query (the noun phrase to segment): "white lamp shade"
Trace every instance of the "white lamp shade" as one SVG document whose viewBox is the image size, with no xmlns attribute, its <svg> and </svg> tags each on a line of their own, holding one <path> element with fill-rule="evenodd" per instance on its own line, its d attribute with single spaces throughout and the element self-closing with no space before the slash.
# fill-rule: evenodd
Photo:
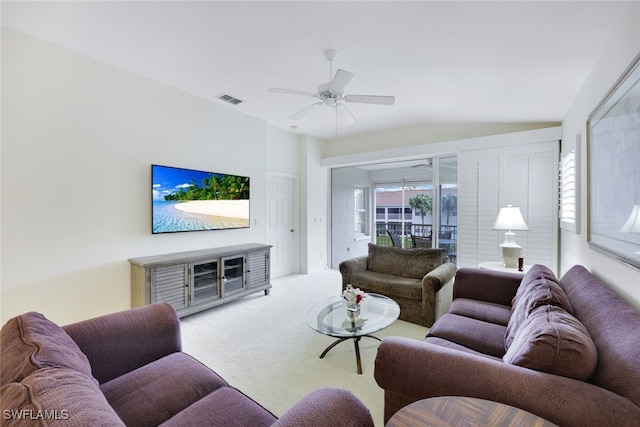
<svg viewBox="0 0 640 427">
<path fill-rule="evenodd" d="M 640 233 L 640 205 L 634 205 L 631 214 L 623 226 L 620 231 L 630 233 Z"/>
<path fill-rule="evenodd" d="M 494 230 L 529 230 L 523 218 L 519 208 L 509 205 L 508 206 L 500 208 L 497 218 L 493 227 Z"/>
</svg>

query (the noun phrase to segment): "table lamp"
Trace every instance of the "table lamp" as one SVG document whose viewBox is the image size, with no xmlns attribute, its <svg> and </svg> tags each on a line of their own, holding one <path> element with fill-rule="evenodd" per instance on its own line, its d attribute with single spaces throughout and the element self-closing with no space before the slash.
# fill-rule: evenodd
<svg viewBox="0 0 640 427">
<path fill-rule="evenodd" d="M 521 253 L 522 248 L 516 243 L 514 230 L 529 230 L 522 216 L 519 208 L 508 204 L 506 207 L 501 207 L 493 228 L 495 230 L 506 230 L 504 242 L 500 244 L 503 261 L 503 266 L 509 268 L 517 268 L 518 264 L 518 259 Z"/>
</svg>

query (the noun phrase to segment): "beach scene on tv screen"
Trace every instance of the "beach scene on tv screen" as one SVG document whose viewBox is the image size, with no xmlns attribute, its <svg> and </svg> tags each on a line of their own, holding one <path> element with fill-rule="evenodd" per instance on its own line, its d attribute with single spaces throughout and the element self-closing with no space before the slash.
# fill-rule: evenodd
<svg viewBox="0 0 640 427">
<path fill-rule="evenodd" d="M 161 233 L 249 227 L 249 177 L 153 165 L 152 170 L 152 223 L 153 233 Z"/>
</svg>

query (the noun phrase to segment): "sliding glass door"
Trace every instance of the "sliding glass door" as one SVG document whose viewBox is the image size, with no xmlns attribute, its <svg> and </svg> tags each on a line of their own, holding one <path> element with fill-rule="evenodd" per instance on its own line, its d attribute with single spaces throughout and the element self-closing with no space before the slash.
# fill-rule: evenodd
<svg viewBox="0 0 640 427">
<path fill-rule="evenodd" d="M 426 159 L 423 163 L 415 164 L 406 170 L 402 177 L 385 177 L 389 179 L 374 182 L 374 191 L 376 235 L 376 244 L 391 245 L 390 232 L 400 235 L 401 246 L 405 248 L 445 248 L 452 261 L 455 262 L 457 247 L 457 156 L 445 156 Z"/>
<path fill-rule="evenodd" d="M 409 248 L 414 246 L 415 236 L 420 236 L 426 238 L 431 234 L 432 221 L 433 185 L 427 181 L 401 181 L 399 182 L 380 183 L 375 185 L 376 227 L 376 244 L 390 244 L 389 232 L 396 233 L 401 237 L 402 247 Z"/>
<path fill-rule="evenodd" d="M 438 206 L 437 206 L 439 230 L 436 242 L 435 247 L 446 249 L 451 261 L 455 263 L 457 259 L 457 220 L 458 216 L 457 209 L 458 190 L 457 175 L 457 156 L 439 157 L 438 162 Z"/>
</svg>

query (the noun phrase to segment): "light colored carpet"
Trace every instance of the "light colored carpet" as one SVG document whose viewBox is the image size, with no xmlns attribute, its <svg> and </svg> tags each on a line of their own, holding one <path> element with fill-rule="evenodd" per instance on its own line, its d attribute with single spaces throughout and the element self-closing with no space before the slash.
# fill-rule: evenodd
<svg viewBox="0 0 640 427">
<path fill-rule="evenodd" d="M 268 297 L 261 292 L 185 318 L 181 321 L 183 350 L 215 371 L 232 385 L 251 397 L 279 417 L 307 393 L 324 386 L 335 386 L 350 390 L 369 408 L 377 426 L 383 426 L 383 392 L 373 379 L 374 361 L 379 341 L 364 337 L 360 342 L 363 375 L 357 375 L 354 345 L 350 339 L 335 347 L 321 360 L 318 355 L 336 339 L 314 331 L 306 324 L 306 313 L 316 302 L 341 293 L 341 276 L 336 270 L 328 270 L 317 274 L 288 276 L 272 280 L 273 287 Z M 380 338 L 396 335 L 423 340 L 428 328 L 399 320 L 388 328 L 375 334 Z"/>
</svg>

